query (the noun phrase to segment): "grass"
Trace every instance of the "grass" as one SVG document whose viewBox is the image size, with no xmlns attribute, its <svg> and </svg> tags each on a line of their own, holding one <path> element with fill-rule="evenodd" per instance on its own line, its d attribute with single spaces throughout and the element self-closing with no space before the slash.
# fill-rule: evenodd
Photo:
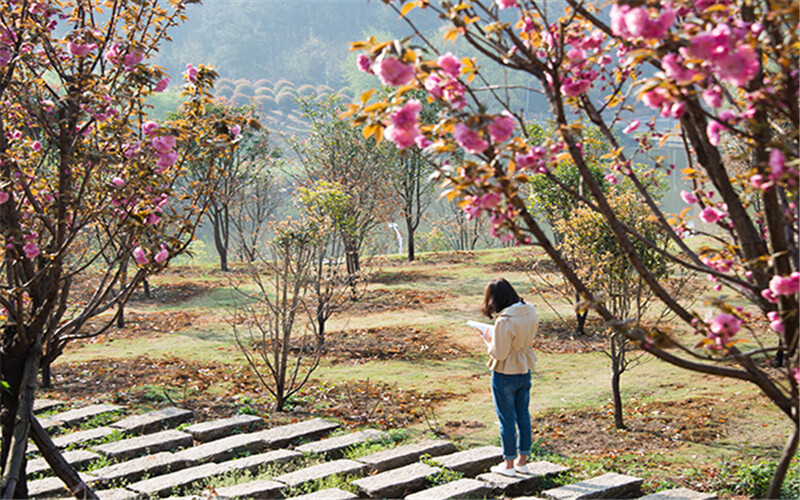
<svg viewBox="0 0 800 500">
<path fill-rule="evenodd" d="M 417 328 L 434 343 L 445 336 L 461 349 L 461 354 L 446 359 L 380 360 L 336 364 L 324 360 L 312 377 L 317 385 L 370 381 L 384 383 L 399 390 L 452 394 L 405 431 L 407 436 L 422 434 L 432 427 L 454 422 L 473 422 L 480 424 L 451 435 L 460 447 L 498 444 L 497 425 L 491 398 L 484 346 L 464 323 L 468 319 L 480 319 L 479 308 L 486 280 L 501 275 L 509 279 L 529 302 L 536 304 L 542 325 L 561 316 L 572 317 L 572 306 L 560 300 L 535 276 L 533 285 L 547 297 L 555 312 L 531 288 L 529 277 L 515 262 L 531 254 L 531 249 L 512 248 L 468 253 L 422 254 L 417 262 L 407 263 L 396 257 L 375 259 L 377 283 L 371 283 L 367 292 L 382 289 L 446 293 L 446 298 L 416 307 L 352 311 L 336 315 L 328 322 L 327 331 L 390 327 Z M 706 443 L 685 442 L 669 449 L 653 451 L 647 456 L 621 453 L 612 458 L 579 454 L 575 456 L 552 454 L 544 442 L 536 453 L 572 467 L 574 478 L 588 477 L 601 471 L 614 470 L 647 476 L 647 487 L 654 490 L 660 485 L 696 481 L 694 469 L 706 471 L 704 483 L 725 492 L 725 485 L 746 480 L 756 484 L 765 473 L 763 467 L 755 464 L 738 479 L 739 469 L 721 467 L 725 463 L 759 464 L 757 460 L 775 460 L 786 437 L 788 422 L 751 384 L 682 370 L 651 357 L 622 375 L 622 390 L 626 408 L 653 403 L 676 404 L 694 399 L 710 402 L 715 413 L 729 418 L 725 435 Z M 212 269 L 177 269 L 152 279 L 153 287 L 180 285 L 188 280 L 214 287 L 176 304 L 134 303 L 127 308 L 132 311 L 183 311 L 197 314 L 200 319 L 196 324 L 175 334 L 159 333 L 137 338 L 122 338 L 107 342 L 70 346 L 56 364 L 101 359 L 174 357 L 204 363 L 236 364 L 244 362 L 227 321 L 236 301 L 226 275 Z M 602 352 L 537 353 L 538 363 L 533 378 L 531 405 L 535 427 L 538 419 L 604 408 L 610 403 L 610 362 Z M 300 395 L 294 403 L 299 411 L 317 411 L 322 403 Z M 241 412 L 253 411 L 253 402 L 244 395 L 233 402 Z M 225 383 L 222 379 L 207 389 L 210 394 L 222 394 Z M 710 481 L 709 469 L 725 476 L 725 480 Z M 699 279 L 697 293 L 705 293 L 705 280 Z M 695 307 L 703 309 L 702 295 Z M 159 399 L 158 390 L 152 390 L 154 399 Z M 350 453 L 367 453 L 363 448 Z"/>
</svg>

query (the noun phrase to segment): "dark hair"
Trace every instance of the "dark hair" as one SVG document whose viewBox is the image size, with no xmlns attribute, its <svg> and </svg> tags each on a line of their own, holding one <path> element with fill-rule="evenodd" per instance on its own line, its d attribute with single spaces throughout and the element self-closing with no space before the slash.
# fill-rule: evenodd
<svg viewBox="0 0 800 500">
<path fill-rule="evenodd" d="M 491 318 L 504 309 L 518 302 L 522 302 L 522 300 L 509 282 L 503 278 L 492 279 L 486 286 L 481 311 L 485 316 Z"/>
</svg>

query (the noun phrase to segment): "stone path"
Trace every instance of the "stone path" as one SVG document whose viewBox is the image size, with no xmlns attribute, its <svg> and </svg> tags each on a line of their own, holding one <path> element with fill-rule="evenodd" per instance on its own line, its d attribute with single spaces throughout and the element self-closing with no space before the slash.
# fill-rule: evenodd
<svg viewBox="0 0 800 500">
<path fill-rule="evenodd" d="M 582 481 L 569 481 L 569 468 L 545 461 L 529 463 L 529 474 L 508 477 L 490 472 L 490 467 L 502 460 L 500 447 L 486 446 L 458 451 L 450 440 L 428 440 L 402 444 L 374 453 L 352 457 L 352 447 L 376 441 L 389 442 L 387 434 L 376 430 L 343 432 L 337 423 L 316 418 L 281 426 L 267 426 L 263 418 L 246 415 L 195 423 L 191 412 L 177 408 L 166 408 L 139 415 L 126 415 L 124 408 L 104 404 L 69 409 L 69 402 L 36 401 L 38 411 L 49 411 L 50 432 L 59 447 L 69 449 L 64 456 L 103 500 L 124 500 L 138 498 L 279 498 L 345 500 L 364 498 L 405 498 L 411 500 L 498 498 L 572 500 L 595 498 L 641 498 L 649 500 L 711 500 L 716 496 L 685 489 L 664 490 L 642 497 L 642 478 L 610 473 Z M 29 491 L 31 498 L 68 497 L 68 492 L 43 459 L 33 457 L 28 461 Z M 102 414 L 105 426 L 80 430 L 74 428 Z"/>
</svg>

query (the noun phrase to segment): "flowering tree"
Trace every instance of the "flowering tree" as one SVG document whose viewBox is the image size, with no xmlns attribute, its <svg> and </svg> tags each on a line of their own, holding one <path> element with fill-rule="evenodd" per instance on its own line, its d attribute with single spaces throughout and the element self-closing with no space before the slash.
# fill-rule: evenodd
<svg viewBox="0 0 800 500">
<path fill-rule="evenodd" d="M 25 452 L 30 434 L 53 469 L 76 495 L 94 496 L 57 451 L 32 414 L 37 372 L 43 359 L 47 364 L 59 355 L 68 341 L 95 335 L 112 325 L 132 291 L 148 274 L 161 269 L 188 245 L 204 207 L 195 203 L 205 188 L 201 183 L 179 191 L 175 182 L 190 155 L 211 154 L 230 145 L 229 123 L 207 116 L 208 92 L 216 76 L 208 67 L 187 67 L 182 117 L 162 125 L 146 119 L 144 98 L 167 87 L 169 80 L 162 70 L 145 62 L 167 37 L 167 30 L 183 20 L 186 1 L 130 0 L 91 1 L 87 0 L 38 1 L 18 0 L 0 3 L 0 238 L 3 244 L 0 333 L 0 372 L 2 387 L 2 479 L 0 493 L 5 498 L 26 498 Z"/>
<path fill-rule="evenodd" d="M 798 187 L 798 10 L 790 1 L 733 3 L 727 0 L 619 2 L 604 11 L 598 4 L 568 0 L 562 14 L 555 16 L 538 0 L 444 1 L 437 7 L 427 0 L 386 2 L 404 17 L 414 8 L 423 8 L 449 22 L 444 39 L 463 38 L 489 60 L 530 76 L 546 97 L 557 132 L 540 147 L 528 146 L 522 120 L 507 109 L 493 114 L 479 101 L 478 86 L 483 76 L 476 60 L 440 52 L 430 40 L 417 32 L 418 40 L 399 42 L 358 41 L 360 67 L 396 90 L 383 100 L 353 105 L 354 122 L 364 125 L 364 135 L 390 139 L 400 147 L 412 138 L 434 154 L 449 155 L 459 150 L 472 155 L 442 168 L 439 174 L 466 211 L 489 214 L 495 233 L 501 238 L 540 245 L 590 306 L 614 328 L 638 343 L 642 349 L 668 362 L 694 371 L 751 381 L 791 420 L 791 431 L 768 495 L 776 497 L 798 443 L 798 240 L 797 217 Z M 697 345 L 685 345 L 678 339 L 669 339 L 678 347 L 666 350 L 665 332 L 624 322 L 590 291 L 532 216 L 521 193 L 533 176 L 543 176 L 603 216 L 627 259 L 652 293 L 698 336 Z M 593 159 L 582 146 L 584 129 L 596 125 L 610 146 L 608 180 L 627 177 L 637 191 L 639 202 L 670 240 L 670 246 L 661 249 L 619 216 L 588 168 Z M 681 172 L 691 188 L 682 193 L 688 209 L 679 214 L 665 214 L 647 190 L 644 175 L 631 167 L 635 158 L 673 135 L 684 143 L 689 166 Z M 654 250 L 665 260 L 688 271 L 702 272 L 716 282 L 717 294 L 707 315 L 692 309 L 675 296 L 649 270 L 636 245 Z M 447 107 L 434 126 L 421 125 L 412 111 L 419 106 L 407 92 L 420 87 Z M 581 193 L 559 182 L 549 169 L 565 160 L 576 165 L 586 189 Z M 637 139 L 637 147 L 624 148 L 611 131 L 618 125 Z M 686 243 L 696 216 L 705 244 L 696 250 Z M 739 158 L 720 148 L 725 135 L 743 144 Z M 659 116 L 679 121 L 677 130 L 660 127 Z M 633 116 L 638 100 L 651 113 L 639 120 Z M 775 354 L 783 366 L 776 371 L 765 366 Z M 652 169 L 670 172 L 674 167 L 655 161 Z M 748 307 L 733 307 L 730 295 L 748 302 Z M 503 106 L 501 96 L 492 92 L 486 97 Z M 731 165 L 746 164 L 745 175 Z"/>
</svg>

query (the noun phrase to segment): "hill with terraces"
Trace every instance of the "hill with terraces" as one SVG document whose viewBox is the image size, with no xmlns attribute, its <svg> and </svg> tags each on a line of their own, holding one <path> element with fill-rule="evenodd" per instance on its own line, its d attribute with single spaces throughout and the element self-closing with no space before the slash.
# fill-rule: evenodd
<svg viewBox="0 0 800 500">
<path fill-rule="evenodd" d="M 545 461 L 531 462 L 530 473 L 511 478 L 488 471 L 491 466 L 501 461 L 501 448 L 491 445 L 458 450 L 448 439 L 423 439 L 411 442 L 395 439 L 388 432 L 372 429 L 344 432 L 337 422 L 319 418 L 272 426 L 263 418 L 248 414 L 196 423 L 192 412 L 174 406 L 135 415 L 123 406 L 100 404 L 71 408 L 61 400 L 38 400 L 35 406 L 40 421 L 64 456 L 103 500 L 146 498 L 265 498 L 342 499 L 375 498 L 436 499 L 465 498 L 546 498 L 558 500 L 589 498 L 706 499 L 716 497 L 685 489 L 668 490 L 642 496 L 642 478 L 613 473 L 574 483 L 567 467 Z M 27 471 L 30 498 L 68 498 L 68 491 L 42 458 L 36 458 L 36 448 L 31 444 Z"/>
</svg>

